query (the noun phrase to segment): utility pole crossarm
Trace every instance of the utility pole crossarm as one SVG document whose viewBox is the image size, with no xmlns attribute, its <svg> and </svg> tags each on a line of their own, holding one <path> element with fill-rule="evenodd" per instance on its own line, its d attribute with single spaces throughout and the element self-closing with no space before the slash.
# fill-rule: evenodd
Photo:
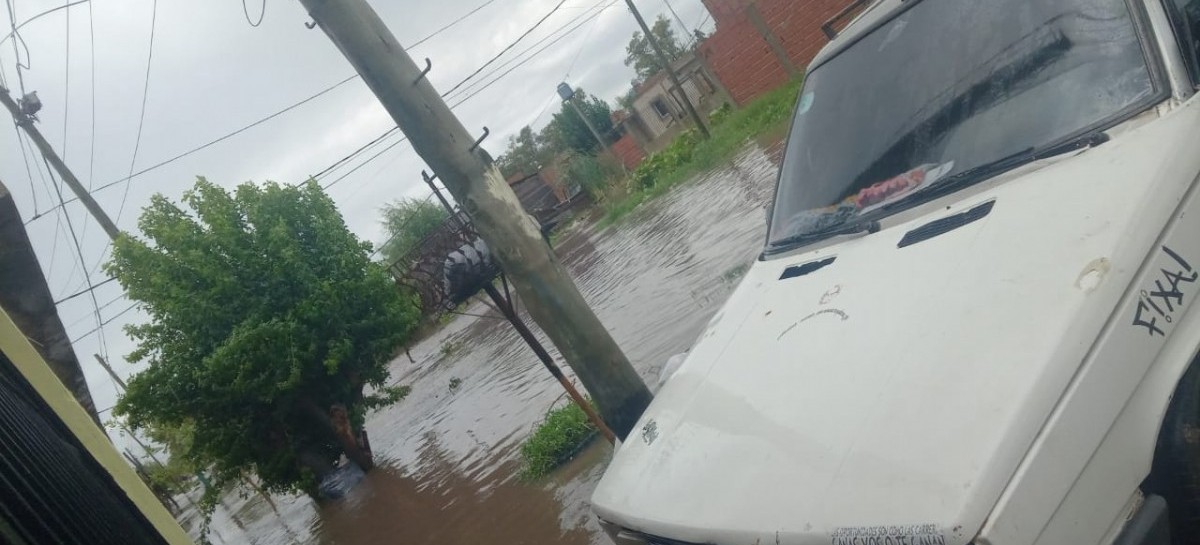
<svg viewBox="0 0 1200 545">
<path fill-rule="evenodd" d="M 92 197 L 45 139 L 36 126 L 32 117 L 22 112 L 20 108 L 10 95 L 7 89 L 0 88 L 0 100 L 13 117 L 17 125 L 23 129 L 50 164 L 83 204 L 104 230 L 110 239 L 115 239 L 121 234 L 115 224 L 107 214 Z"/>
</svg>

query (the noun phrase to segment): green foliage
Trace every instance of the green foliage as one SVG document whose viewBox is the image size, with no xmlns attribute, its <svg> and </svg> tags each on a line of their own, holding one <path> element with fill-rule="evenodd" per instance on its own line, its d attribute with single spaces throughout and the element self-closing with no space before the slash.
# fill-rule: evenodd
<svg viewBox="0 0 1200 545">
<path fill-rule="evenodd" d="M 596 435 L 596 430 L 580 407 L 573 402 L 563 407 L 550 411 L 544 420 L 521 446 L 521 456 L 523 464 L 520 477 L 529 480 L 541 478 L 569 459 Z"/>
<path fill-rule="evenodd" d="M 450 357 L 457 353 L 463 346 L 463 341 L 460 340 L 456 341 L 448 341 L 443 343 L 440 348 L 440 353 L 442 357 Z M 448 313 L 447 313 L 447 315 L 454 316 Z"/>
<path fill-rule="evenodd" d="M 382 247 L 382 253 L 387 264 L 394 263 L 440 226 L 448 217 L 448 213 L 440 204 L 427 199 L 408 199 L 404 198 L 383 205 L 381 222 L 389 239 Z"/>
<path fill-rule="evenodd" d="M 732 106 L 726 102 L 709 114 L 709 121 L 710 125 L 721 125 L 731 114 L 734 111 Z"/>
<path fill-rule="evenodd" d="M 633 173 L 630 193 L 623 199 L 606 203 L 607 213 L 600 223 L 605 226 L 623 217 L 643 203 L 664 193 L 672 187 L 696 174 L 715 167 L 726 161 L 744 147 L 747 141 L 762 134 L 778 130 L 786 125 L 796 101 L 801 82 L 796 81 L 764 95 L 742 108 L 714 116 L 718 119 L 710 125 L 711 139 L 701 140 L 693 130 L 684 131 L 665 149 L 647 158 Z"/>
<path fill-rule="evenodd" d="M 182 207 L 157 194 L 139 218 L 143 239 L 124 234 L 114 243 L 112 260 L 105 267 L 150 317 L 150 322 L 125 328 L 137 345 L 128 360 L 147 364 L 145 370 L 132 377 L 115 410 L 133 427 L 181 437 L 165 440 L 182 446 L 171 454 L 196 468 L 211 468 L 215 489 L 240 478 L 243 472 L 255 472 L 270 492 L 315 491 L 315 470 L 329 467 L 342 453 L 329 418 L 329 407 L 343 405 L 355 430 L 361 427 L 367 409 L 399 399 L 396 392 L 383 387 L 388 377 L 387 362 L 417 324 L 416 305 L 399 292 L 383 267 L 367 258 L 371 247 L 348 230 L 334 204 L 314 180 L 298 186 L 243 184 L 232 194 L 202 178 L 182 197 Z M 205 498 L 206 504 L 215 505 L 216 498 Z M 363 394 L 367 385 L 376 393 Z"/>
<path fill-rule="evenodd" d="M 553 119 L 543 130 L 540 136 L 543 144 L 551 155 L 571 151 L 586 154 L 595 154 L 599 147 L 597 140 L 573 106 L 564 103 L 559 112 L 553 114 Z M 581 89 L 576 89 L 576 96 L 573 100 L 579 108 L 608 144 L 612 142 L 614 133 L 610 106 L 604 101 L 588 94 Z"/>
<path fill-rule="evenodd" d="M 648 39 L 640 32 L 634 32 L 626 48 L 625 66 L 633 67 L 639 79 L 643 81 L 656 73 L 662 68 Z M 660 15 L 649 30 L 668 60 L 672 61 L 680 57 L 685 49 L 676 36 L 668 19 Z"/>
<path fill-rule="evenodd" d="M 590 155 L 577 153 L 570 153 L 564 159 L 564 165 L 562 170 L 564 179 L 579 187 L 595 200 L 600 200 L 603 193 L 609 186 L 624 177 L 619 163 L 607 157 L 602 158 Z"/>
<path fill-rule="evenodd" d="M 147 484 L 156 494 L 164 497 L 168 497 L 187 491 L 189 483 L 194 474 L 186 470 L 183 464 L 175 464 L 169 461 L 165 464 L 161 464 L 151 461 L 143 463 L 146 473 Z"/>
<path fill-rule="evenodd" d="M 527 125 L 521 129 L 518 135 L 509 138 L 506 151 L 496 161 L 502 172 L 506 176 L 517 174 L 528 174 L 536 172 L 540 169 L 551 151 L 539 141 L 538 135 Z"/>
</svg>

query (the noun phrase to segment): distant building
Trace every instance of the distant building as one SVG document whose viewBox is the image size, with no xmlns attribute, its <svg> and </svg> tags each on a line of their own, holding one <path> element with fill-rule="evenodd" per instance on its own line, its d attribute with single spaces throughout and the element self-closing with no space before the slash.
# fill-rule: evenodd
<svg viewBox="0 0 1200 545">
<path fill-rule="evenodd" d="M 854 2 L 850 0 L 702 0 L 717 26 L 713 33 L 672 64 L 682 82 L 682 91 L 674 86 L 662 70 L 636 87 L 632 110 L 614 112 L 614 125 L 621 136 L 611 147 L 614 154 L 628 168 L 633 169 L 648 155 L 663 149 L 690 123 L 681 98 L 686 95 L 703 117 L 726 102 L 737 107 L 802 75 L 807 65 L 827 40 L 820 26 Z"/>
<path fill-rule="evenodd" d="M 671 63 L 682 84 L 680 89 L 674 86 L 664 70 L 648 78 L 637 87 L 631 111 L 618 115 L 617 126 L 623 138 L 628 135 L 647 153 L 653 153 L 667 146 L 690 122 L 683 100 L 685 95 L 701 115 L 706 116 L 729 99 L 716 75 L 693 52 L 688 52 Z"/>
</svg>

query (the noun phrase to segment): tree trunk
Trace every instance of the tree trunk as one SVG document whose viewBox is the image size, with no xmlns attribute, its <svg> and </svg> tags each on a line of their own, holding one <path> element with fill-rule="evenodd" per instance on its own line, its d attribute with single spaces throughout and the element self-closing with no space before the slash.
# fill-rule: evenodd
<svg viewBox="0 0 1200 545">
<path fill-rule="evenodd" d="M 344 406 L 337 404 L 331 407 L 329 415 L 331 425 L 339 443 L 342 447 L 344 454 L 364 471 L 368 471 L 374 467 L 373 457 L 368 449 L 363 448 L 350 422 L 348 412 Z"/>
<path fill-rule="evenodd" d="M 348 417 L 348 412 L 342 404 L 335 404 L 326 411 L 321 409 L 315 402 L 309 400 L 304 402 L 303 406 L 316 424 L 329 433 L 331 438 L 335 440 L 342 449 L 344 454 L 364 471 L 368 471 L 374 467 L 372 455 L 360 446 Z"/>
</svg>

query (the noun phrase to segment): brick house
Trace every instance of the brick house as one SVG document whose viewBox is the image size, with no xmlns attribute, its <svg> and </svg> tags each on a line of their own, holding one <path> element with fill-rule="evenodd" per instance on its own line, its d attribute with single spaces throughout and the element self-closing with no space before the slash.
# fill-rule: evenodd
<svg viewBox="0 0 1200 545">
<path fill-rule="evenodd" d="M 850 6 L 863 4 L 862 0 L 702 0 L 715 22 L 716 28 L 712 34 L 673 64 L 683 84 L 683 93 L 672 85 L 664 72 L 655 74 L 637 88 L 632 110 L 614 113 L 614 125 L 622 136 L 612 147 L 615 155 L 629 168 L 634 168 L 645 156 L 665 148 L 689 122 L 682 102 L 684 92 L 703 116 L 725 103 L 740 106 L 763 94 L 802 76 L 805 68 L 828 39 L 820 26 Z"/>
</svg>

